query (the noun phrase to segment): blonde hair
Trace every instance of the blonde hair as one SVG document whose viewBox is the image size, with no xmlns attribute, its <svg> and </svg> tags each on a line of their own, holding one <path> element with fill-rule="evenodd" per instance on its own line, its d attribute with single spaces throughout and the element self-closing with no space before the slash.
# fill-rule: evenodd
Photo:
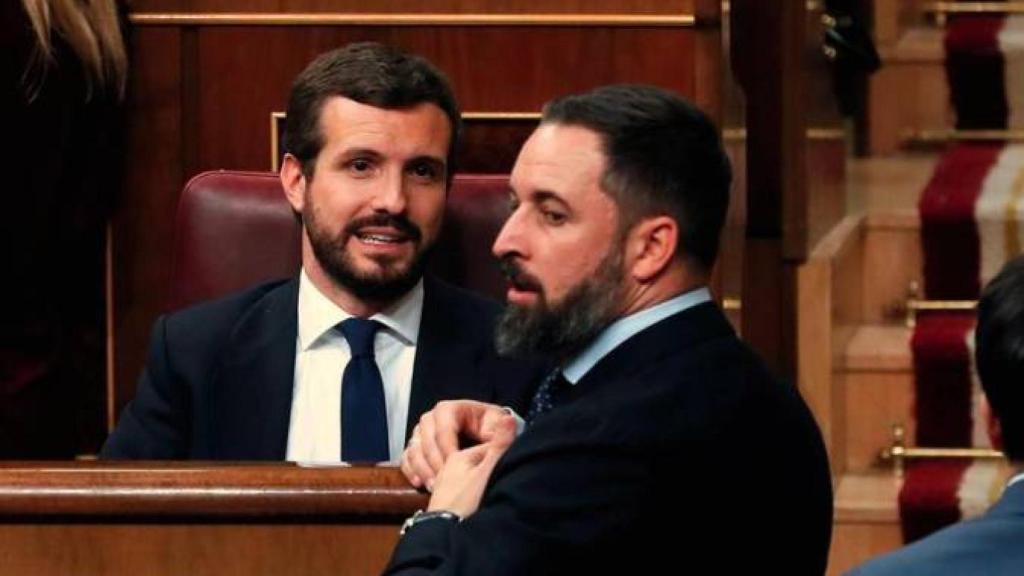
<svg viewBox="0 0 1024 576">
<path fill-rule="evenodd" d="M 48 70 L 54 63 L 54 51 L 53 34 L 57 35 L 66 43 L 81 62 L 86 82 L 86 99 L 90 99 L 95 90 L 109 90 L 119 98 L 123 97 L 127 73 L 127 56 L 114 0 L 22 0 L 23 7 L 31 23 L 36 40 L 36 44 L 22 78 L 22 84 L 30 101 L 36 97 L 44 82 Z"/>
</svg>

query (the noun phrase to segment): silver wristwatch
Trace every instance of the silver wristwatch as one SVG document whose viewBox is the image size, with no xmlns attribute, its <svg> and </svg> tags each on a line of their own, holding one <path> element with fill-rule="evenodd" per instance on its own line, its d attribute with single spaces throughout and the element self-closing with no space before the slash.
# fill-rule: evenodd
<svg viewBox="0 0 1024 576">
<path fill-rule="evenodd" d="M 433 511 L 425 511 L 421 509 L 415 512 L 412 516 L 405 520 L 399 532 L 400 536 L 405 534 L 410 528 L 420 523 L 438 519 L 457 523 L 461 521 L 461 518 L 453 512 L 441 510 Z"/>
</svg>

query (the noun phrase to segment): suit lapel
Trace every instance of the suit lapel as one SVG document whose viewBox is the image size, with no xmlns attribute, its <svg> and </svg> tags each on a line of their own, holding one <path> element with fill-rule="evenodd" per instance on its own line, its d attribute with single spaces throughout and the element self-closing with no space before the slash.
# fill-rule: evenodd
<svg viewBox="0 0 1024 576">
<path fill-rule="evenodd" d="M 285 459 L 293 389 L 297 324 L 298 280 L 293 280 L 270 292 L 240 319 L 227 344 L 221 369 L 212 388 L 217 397 L 211 400 L 215 442 L 214 457 L 233 459 L 281 460 Z"/>
<path fill-rule="evenodd" d="M 455 398 L 486 400 L 490 398 L 491 384 L 483 381 L 479 372 L 480 360 L 485 345 L 490 342 L 480 342 L 473 336 L 476 332 L 456 322 L 458 302 L 449 288 L 428 276 L 424 283 L 424 302 L 414 365 L 406 433 L 407 441 L 422 414 L 433 407 L 440 399 Z"/>
</svg>

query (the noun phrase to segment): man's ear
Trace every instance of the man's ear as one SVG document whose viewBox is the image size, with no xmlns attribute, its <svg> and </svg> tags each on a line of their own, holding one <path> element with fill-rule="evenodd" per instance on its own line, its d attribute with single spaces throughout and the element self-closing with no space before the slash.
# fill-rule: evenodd
<svg viewBox="0 0 1024 576">
<path fill-rule="evenodd" d="M 642 219 L 629 231 L 626 241 L 626 265 L 629 272 L 637 282 L 646 283 L 660 275 L 676 256 L 679 232 L 678 226 L 675 220 L 663 215 Z"/>
<path fill-rule="evenodd" d="M 301 213 L 303 209 L 305 194 L 305 189 L 307 184 L 305 176 L 302 171 L 301 164 L 297 158 L 290 154 L 285 154 L 279 176 L 286 198 L 296 213 Z"/>
<path fill-rule="evenodd" d="M 987 427 L 987 431 L 993 448 L 999 450 L 1003 449 L 1003 436 L 1000 422 L 998 418 L 994 413 L 988 401 L 986 396 L 982 393 L 980 408 L 981 415 L 985 422 Z"/>
</svg>

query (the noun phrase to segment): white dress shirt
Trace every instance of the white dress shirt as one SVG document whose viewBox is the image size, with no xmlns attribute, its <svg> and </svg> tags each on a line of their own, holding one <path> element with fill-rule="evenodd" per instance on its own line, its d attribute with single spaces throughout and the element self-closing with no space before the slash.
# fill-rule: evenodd
<svg viewBox="0 0 1024 576">
<path fill-rule="evenodd" d="M 290 461 L 322 464 L 340 462 L 341 438 L 341 385 L 344 369 L 351 357 L 349 346 L 336 325 L 351 316 L 323 295 L 303 270 L 300 275 L 293 396 L 286 459 Z M 389 308 L 371 317 L 382 325 L 375 336 L 374 345 L 375 357 L 383 380 L 391 461 L 396 462 L 404 449 L 407 419 L 416 346 L 423 306 L 423 280 Z"/>
</svg>

